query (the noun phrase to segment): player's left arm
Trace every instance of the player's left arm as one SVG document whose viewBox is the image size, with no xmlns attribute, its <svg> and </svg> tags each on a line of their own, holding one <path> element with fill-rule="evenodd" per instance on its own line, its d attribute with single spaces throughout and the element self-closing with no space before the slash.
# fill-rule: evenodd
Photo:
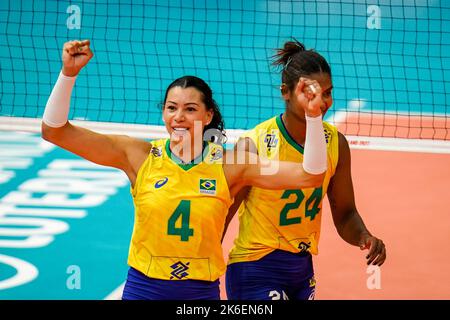
<svg viewBox="0 0 450 320">
<path fill-rule="evenodd" d="M 276 190 L 306 188 L 313 188 L 320 187 L 322 184 L 325 176 L 325 172 L 314 174 L 307 172 L 304 168 L 302 163 L 283 161 L 269 160 L 262 158 L 257 158 L 257 164 L 250 164 L 245 167 L 242 178 L 245 185 L 251 185 L 262 188 Z"/>
<path fill-rule="evenodd" d="M 277 190 L 289 189 L 310 188 L 315 188 L 322 185 L 325 174 L 325 172 L 317 174 L 312 174 L 308 172 L 303 168 L 302 163 L 284 161 L 268 160 L 251 153 L 245 152 L 245 159 L 239 165 L 239 156 L 234 156 L 235 160 L 234 164 L 227 163 L 224 166 L 232 197 L 234 197 L 240 189 L 246 186 L 253 186 L 266 189 Z"/>
<path fill-rule="evenodd" d="M 233 197 L 243 186 L 253 186 L 261 188 L 275 190 L 319 187 L 323 182 L 327 168 L 327 146 L 323 129 L 322 115 L 311 117 L 305 114 L 306 122 L 306 128 L 305 145 L 303 159 L 303 163 L 273 160 L 260 156 L 245 149 L 240 148 L 233 150 L 231 156 L 228 152 L 225 161 L 224 168 L 231 194 Z"/>
<path fill-rule="evenodd" d="M 385 245 L 382 240 L 372 235 L 366 227 L 356 207 L 354 196 L 354 192 L 351 175 L 351 158 L 349 146 L 345 136 L 339 133 L 339 158 L 335 173 L 330 182 L 327 193 L 329 200 L 334 223 L 337 230 L 342 239 L 351 244 L 360 247 L 361 250 L 370 249 L 366 257 L 367 264 L 371 264 L 381 266 L 384 262 L 386 258 L 386 250 Z"/>
</svg>

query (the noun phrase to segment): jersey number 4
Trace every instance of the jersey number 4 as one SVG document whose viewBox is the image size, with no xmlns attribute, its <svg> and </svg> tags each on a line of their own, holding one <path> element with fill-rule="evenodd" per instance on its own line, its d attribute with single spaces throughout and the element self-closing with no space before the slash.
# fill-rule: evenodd
<svg viewBox="0 0 450 320">
<path fill-rule="evenodd" d="M 189 237 L 194 235 L 194 230 L 189 228 L 190 212 L 190 200 L 181 200 L 180 203 L 170 217 L 168 221 L 168 229 L 167 233 L 170 235 L 177 235 L 181 237 L 181 241 L 189 241 Z M 181 227 L 176 227 L 176 222 L 181 218 Z"/>
<path fill-rule="evenodd" d="M 295 195 L 295 201 L 286 204 L 283 208 L 280 213 L 280 226 L 295 224 L 301 224 L 301 217 L 288 217 L 289 210 L 294 210 L 300 207 L 301 204 L 306 197 L 300 189 L 288 189 L 290 190 L 285 190 L 280 199 L 288 199 L 291 195 Z M 312 195 L 306 200 L 305 209 L 305 217 L 309 217 L 312 222 L 320 210 L 320 206 L 322 199 L 322 187 L 314 189 Z"/>
</svg>

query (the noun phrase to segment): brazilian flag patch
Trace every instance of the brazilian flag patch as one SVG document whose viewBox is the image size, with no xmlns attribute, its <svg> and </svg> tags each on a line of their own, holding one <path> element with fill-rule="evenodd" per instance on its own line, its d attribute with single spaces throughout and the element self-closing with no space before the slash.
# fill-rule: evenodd
<svg viewBox="0 0 450 320">
<path fill-rule="evenodd" d="M 205 194 L 215 195 L 216 193 L 216 180 L 214 179 L 200 179 L 199 185 L 199 189 L 200 193 Z"/>
</svg>

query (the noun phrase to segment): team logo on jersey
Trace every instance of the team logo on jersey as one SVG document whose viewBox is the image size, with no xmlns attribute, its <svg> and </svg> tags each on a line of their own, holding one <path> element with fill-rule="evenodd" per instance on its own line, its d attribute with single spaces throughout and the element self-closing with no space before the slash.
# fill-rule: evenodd
<svg viewBox="0 0 450 320">
<path fill-rule="evenodd" d="M 223 153 L 221 149 L 217 149 L 213 151 L 212 151 L 210 155 L 211 157 L 211 161 L 215 161 L 219 160 L 223 157 Z"/>
<path fill-rule="evenodd" d="M 300 252 L 307 252 L 311 246 L 311 242 L 307 243 L 303 241 L 298 245 L 298 249 L 300 249 Z"/>
<path fill-rule="evenodd" d="M 157 181 L 154 186 L 155 186 L 156 189 L 158 189 L 165 185 L 167 183 L 168 179 L 168 177 L 164 177 L 166 178 Z"/>
<path fill-rule="evenodd" d="M 171 279 L 176 278 L 180 280 L 189 275 L 187 271 L 189 268 L 189 262 L 185 263 L 185 264 L 180 261 L 179 261 L 172 265 L 171 264 L 171 268 L 174 270 L 170 273 L 171 275 L 170 280 L 173 280 Z"/>
<path fill-rule="evenodd" d="M 203 194 L 215 195 L 216 193 L 216 180 L 214 179 L 200 179 L 199 186 L 199 192 Z"/>
<path fill-rule="evenodd" d="M 276 147 L 278 143 L 278 139 L 276 135 L 274 134 L 266 134 L 265 138 L 264 139 L 264 143 L 265 143 L 268 150 L 272 150 L 271 149 Z"/>
<path fill-rule="evenodd" d="M 269 132 L 262 132 L 264 133 L 259 136 L 259 153 L 263 156 L 269 158 L 267 159 L 272 159 L 276 156 L 277 152 L 277 148 L 279 143 L 279 130 L 275 129 L 273 129 Z"/>
<path fill-rule="evenodd" d="M 151 151 L 151 154 L 155 157 L 160 157 L 162 154 L 162 149 L 161 147 L 157 148 L 159 147 L 152 147 L 150 153 Z"/>
</svg>

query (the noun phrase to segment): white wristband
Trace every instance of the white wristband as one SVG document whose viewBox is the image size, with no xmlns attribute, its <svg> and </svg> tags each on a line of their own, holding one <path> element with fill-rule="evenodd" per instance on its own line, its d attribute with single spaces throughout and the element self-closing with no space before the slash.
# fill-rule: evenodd
<svg viewBox="0 0 450 320">
<path fill-rule="evenodd" d="M 324 131 L 322 120 L 322 116 L 314 117 L 305 116 L 307 122 L 305 144 L 303 162 L 303 169 L 307 172 L 311 174 L 321 174 L 327 170 L 327 148 Z"/>
<path fill-rule="evenodd" d="M 53 89 L 47 102 L 42 120 L 48 126 L 57 128 L 63 126 L 67 123 L 70 105 L 71 93 L 77 76 L 71 77 L 64 75 L 61 71 Z"/>
</svg>

